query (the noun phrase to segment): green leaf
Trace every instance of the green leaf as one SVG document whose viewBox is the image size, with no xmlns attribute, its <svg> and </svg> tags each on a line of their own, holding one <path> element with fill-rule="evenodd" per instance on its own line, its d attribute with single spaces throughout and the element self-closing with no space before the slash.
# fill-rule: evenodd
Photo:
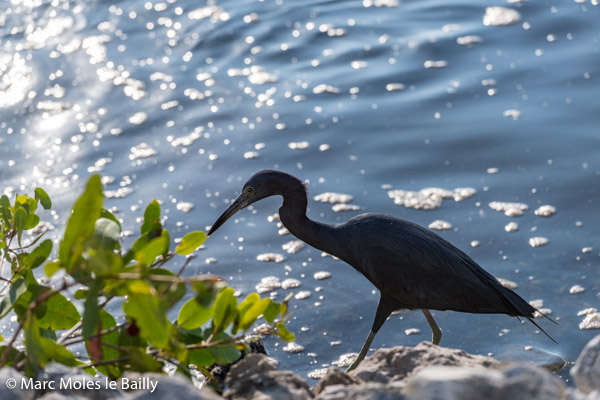
<svg viewBox="0 0 600 400">
<path fill-rule="evenodd" d="M 287 342 L 290 342 L 295 340 L 295 335 L 287 329 L 287 328 L 284 323 L 279 323 L 276 325 L 277 331 L 277 335 L 283 340 Z"/>
<path fill-rule="evenodd" d="M 192 298 L 185 303 L 180 310 L 177 319 L 178 326 L 185 329 L 192 330 L 200 327 L 210 320 L 213 315 L 213 309 L 200 305 L 196 299 Z"/>
<path fill-rule="evenodd" d="M 235 362 L 241 357 L 241 353 L 233 343 L 228 345 L 221 345 L 210 348 L 215 357 L 218 364 L 223 365 L 228 365 Z"/>
<path fill-rule="evenodd" d="M 106 344 L 114 346 L 119 346 L 119 332 L 116 330 L 91 340 L 86 340 L 86 349 L 90 357 L 95 363 L 103 361 L 107 361 L 116 359 L 124 355 L 120 351 L 112 347 L 101 345 Z M 101 331 L 107 330 L 116 327 L 116 320 L 105 310 L 101 309 L 99 314 L 96 334 Z M 108 364 L 95 367 L 99 372 L 112 379 L 116 379 L 122 375 L 122 371 L 117 364 Z M 94 358 L 91 357 L 93 353 Z"/>
<path fill-rule="evenodd" d="M 242 317 L 239 325 L 241 329 L 246 330 L 251 327 L 259 316 L 263 314 L 268 307 L 273 301 L 269 298 L 265 298 L 258 302 L 254 303 L 246 313 Z"/>
<path fill-rule="evenodd" d="M 196 293 L 195 297 L 199 304 L 205 307 L 210 307 L 214 302 L 216 297 L 219 290 L 223 288 L 219 282 L 218 284 L 207 282 L 197 281 L 192 283 L 192 288 Z"/>
<path fill-rule="evenodd" d="M 172 326 L 168 321 L 159 304 L 158 298 L 148 294 L 131 293 L 128 297 L 127 302 L 123 304 L 123 308 L 126 315 L 135 320 L 136 324 L 140 330 L 140 335 L 147 340 L 153 345 L 158 348 L 166 348 L 172 331 Z"/>
<path fill-rule="evenodd" d="M 122 231 L 122 227 L 120 221 L 116 218 L 112 212 L 103 208 L 101 211 L 100 217 L 109 219 L 115 222 L 119 227 L 119 231 Z"/>
<path fill-rule="evenodd" d="M 95 223 L 94 232 L 99 241 L 99 245 L 105 248 L 109 249 L 113 249 L 118 248 L 120 236 L 120 226 L 111 219 L 100 217 Z"/>
<path fill-rule="evenodd" d="M 50 198 L 44 189 L 38 187 L 38 188 L 35 189 L 35 198 L 39 200 L 42 205 L 43 208 L 47 210 L 51 208 L 52 204 Z"/>
<path fill-rule="evenodd" d="M 175 250 L 178 254 L 182 255 L 186 255 L 190 254 L 198 248 L 205 241 L 206 237 L 206 233 L 201 231 L 195 231 L 187 234 L 182 238 L 181 243 L 177 246 Z"/>
<path fill-rule="evenodd" d="M 28 269 L 34 269 L 41 265 L 48 257 L 52 250 L 52 240 L 48 239 L 44 241 L 30 253 L 24 257 L 22 262 L 22 266 Z"/>
<path fill-rule="evenodd" d="M 7 294 L 5 294 L 0 302 L 0 319 L 10 312 L 23 293 L 27 292 L 27 287 L 25 278 L 17 277 L 13 282 Z"/>
<path fill-rule="evenodd" d="M 37 372 L 40 367 L 44 367 L 48 359 L 49 358 L 45 355 L 44 348 L 41 343 L 42 339 L 40 333 L 39 326 L 36 319 L 33 315 L 24 322 L 24 341 L 27 352 L 28 358 L 27 360 L 31 371 Z"/>
<path fill-rule="evenodd" d="M 234 320 L 237 315 L 237 300 L 234 296 L 234 288 L 224 288 L 219 294 L 215 302 L 213 322 L 214 327 L 217 332 L 221 332 L 226 329 L 230 322 Z"/>
<path fill-rule="evenodd" d="M 98 305 L 98 295 L 101 283 L 98 281 L 94 281 L 89 286 L 84 304 L 84 312 L 82 320 L 82 335 L 84 339 L 89 339 L 96 331 L 98 326 L 100 309 Z"/>
<path fill-rule="evenodd" d="M 137 251 L 135 256 L 138 261 L 145 265 L 151 265 L 155 261 L 158 256 L 163 255 L 168 252 L 169 244 L 168 232 L 164 229 L 160 236 L 153 239 L 138 251 Z"/>
<path fill-rule="evenodd" d="M 41 344 L 44 352 L 46 356 L 49 360 L 53 360 L 65 365 L 74 367 L 83 364 L 82 362 L 78 361 L 73 353 L 63 346 L 59 345 L 55 341 L 42 337 L 41 340 Z"/>
<path fill-rule="evenodd" d="M 41 316 L 36 314 L 38 317 L 39 326 L 42 328 L 47 328 L 53 330 L 62 330 L 71 328 L 82 319 L 74 304 L 60 293 L 55 293 L 43 302 L 46 306 L 45 313 Z M 50 289 L 44 287 L 40 294 Z"/>
<path fill-rule="evenodd" d="M 74 295 L 73 295 L 75 299 L 80 300 L 86 299 L 89 289 L 87 288 L 83 288 L 75 291 Z"/>
<path fill-rule="evenodd" d="M 88 181 L 85 191 L 76 202 L 73 208 L 72 213 L 67 223 L 63 239 L 60 244 L 59 251 L 59 259 L 62 265 L 69 271 L 79 259 L 83 251 L 84 241 L 94 233 L 95 222 L 100 216 L 103 201 L 102 184 L 99 175 L 93 175 Z"/>
<path fill-rule="evenodd" d="M 163 364 L 157 361 L 151 356 L 145 353 L 144 348 L 133 347 L 129 347 L 127 351 L 129 358 L 129 363 L 133 370 L 141 372 L 162 372 Z"/>
<path fill-rule="evenodd" d="M 36 214 L 30 213 L 27 217 L 26 223 L 24 229 L 27 230 L 35 228 L 39 223 L 40 219 Z"/>
<path fill-rule="evenodd" d="M 216 362 L 216 358 L 212 351 L 207 348 L 202 348 L 198 349 L 192 349 L 188 351 L 188 357 L 189 363 L 201 367 L 207 367 L 211 366 Z"/>
<path fill-rule="evenodd" d="M 56 273 L 60 268 L 61 267 L 60 262 L 58 260 L 47 263 L 44 267 L 44 271 L 46 275 L 46 276 L 50 277 Z"/>
<path fill-rule="evenodd" d="M 271 323 L 276 319 L 280 312 L 280 308 L 281 308 L 280 304 L 273 302 L 271 302 L 263 314 L 264 318 L 265 319 L 267 323 Z"/>
<path fill-rule="evenodd" d="M 14 226 L 18 233 L 19 238 L 19 240 L 21 236 L 23 231 L 24 230 L 27 223 L 27 213 L 25 209 L 23 207 L 19 206 L 15 211 L 14 216 Z"/>
<path fill-rule="evenodd" d="M 155 229 L 157 224 L 160 226 L 160 206 L 157 200 L 153 200 L 147 207 L 144 213 L 144 221 L 141 227 L 141 234 L 149 233 L 153 229 Z"/>
<path fill-rule="evenodd" d="M 184 282 L 175 283 L 171 282 L 162 282 L 156 281 L 152 283 L 157 293 L 161 293 L 161 301 L 164 307 L 170 308 L 180 301 L 187 293 L 187 288 Z M 154 268 L 152 271 L 152 275 L 164 275 L 173 277 L 177 276 L 172 272 L 163 268 Z"/>
<path fill-rule="evenodd" d="M 9 198 L 5 195 L 0 196 L 0 217 L 3 221 L 6 226 L 9 226 L 11 223 L 11 218 L 10 207 L 11 207 Z"/>
</svg>

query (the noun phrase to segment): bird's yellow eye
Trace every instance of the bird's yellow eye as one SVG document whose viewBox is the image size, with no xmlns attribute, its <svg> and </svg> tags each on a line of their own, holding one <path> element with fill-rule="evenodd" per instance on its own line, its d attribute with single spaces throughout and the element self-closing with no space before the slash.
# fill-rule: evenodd
<svg viewBox="0 0 600 400">
<path fill-rule="evenodd" d="M 251 196 L 255 195 L 254 194 L 254 189 L 251 187 L 247 187 L 244 191 L 246 195 Z"/>
</svg>

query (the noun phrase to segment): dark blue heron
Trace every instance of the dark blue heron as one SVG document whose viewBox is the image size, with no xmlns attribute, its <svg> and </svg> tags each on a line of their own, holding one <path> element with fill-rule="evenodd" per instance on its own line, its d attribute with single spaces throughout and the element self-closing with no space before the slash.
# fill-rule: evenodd
<svg viewBox="0 0 600 400">
<path fill-rule="evenodd" d="M 302 182 L 290 174 L 272 170 L 264 170 L 253 175 L 244 186 L 241 194 L 217 220 L 208 232 L 209 236 L 238 211 L 259 200 L 276 195 L 283 196 L 283 204 L 279 210 L 280 220 L 290 233 L 313 247 L 335 256 L 349 264 L 368 279 L 381 293 L 372 328 L 358 356 L 348 369 L 353 370 L 365 356 L 375 335 L 392 312 L 403 309 L 421 309 L 432 330 L 432 342 L 436 345 L 440 343 L 442 332 L 428 310 L 448 310 L 473 313 L 494 313 L 526 318 L 547 335 L 545 331 L 533 320 L 536 309 L 513 291 L 501 285 L 498 280 L 484 270 L 466 254 L 438 235 L 414 223 L 387 215 L 369 213 L 357 216 L 342 224 L 330 225 L 311 220 L 306 215 L 308 201 L 306 188 Z"/>
</svg>

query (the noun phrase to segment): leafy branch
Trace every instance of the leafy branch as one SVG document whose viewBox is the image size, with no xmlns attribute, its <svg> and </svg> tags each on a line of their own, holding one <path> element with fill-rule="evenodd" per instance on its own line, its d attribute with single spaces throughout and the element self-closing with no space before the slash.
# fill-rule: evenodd
<svg viewBox="0 0 600 400">
<path fill-rule="evenodd" d="M 206 234 L 200 231 L 187 233 L 173 251 L 168 230 L 162 225 L 160 204 L 154 199 L 145 210 L 139 236 L 128 249 L 124 249 L 121 237 L 121 222 L 109 211 L 103 208 L 103 191 L 100 176 L 91 176 L 84 192 L 75 203 L 57 251 L 57 259 L 50 260 L 53 248 L 52 240 L 43 238 L 43 233 L 32 238 L 29 232 L 39 224 L 38 205 L 47 210 L 53 205 L 44 189 L 36 188 L 34 197 L 18 194 L 12 203 L 7 196 L 0 197 L 0 265 L 10 264 L 10 277 L 0 277 L 5 283 L 0 290 L 0 320 L 15 314 L 19 322 L 11 337 L 0 346 L 0 367 L 10 365 L 34 377 L 50 360 L 116 379 L 126 371 L 161 371 L 165 362 L 173 363 L 181 373 L 190 376 L 190 364 L 205 372 L 213 363 L 228 364 L 237 360 L 248 347 L 245 338 L 260 318 L 265 319 L 260 334 L 277 336 L 288 342 L 295 338 L 286 326 L 289 296 L 281 304 L 252 292 L 240 302 L 220 277 L 212 275 L 182 276 L 186 267 L 196 258 L 191 254 L 206 240 Z M 125 322 L 117 324 L 115 317 L 105 309 L 113 299 L 120 299 Z M 62 283 L 55 287 L 41 284 L 37 279 L 42 270 L 48 278 L 60 273 Z M 175 274 L 166 265 L 179 256 L 186 257 Z M 86 357 L 76 356 L 70 348 L 85 343 Z M 173 321 L 168 317 L 176 312 L 177 316 Z M 80 303 L 83 314 L 73 303 Z"/>
</svg>

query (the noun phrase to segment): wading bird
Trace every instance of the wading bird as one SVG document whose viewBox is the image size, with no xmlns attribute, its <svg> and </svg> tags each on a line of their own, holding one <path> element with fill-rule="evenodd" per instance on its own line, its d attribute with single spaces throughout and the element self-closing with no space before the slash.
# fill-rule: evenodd
<svg viewBox="0 0 600 400">
<path fill-rule="evenodd" d="M 551 339 L 532 319 L 536 309 L 511 290 L 502 286 L 497 279 L 484 270 L 466 254 L 438 235 L 414 223 L 387 215 L 369 213 L 357 216 L 344 223 L 331 225 L 313 221 L 306 216 L 308 200 L 306 188 L 302 182 L 290 174 L 272 170 L 264 170 L 255 174 L 246 182 L 240 195 L 216 221 L 208 232 L 209 236 L 234 214 L 249 205 L 267 197 L 278 195 L 283 197 L 283 204 L 279 210 L 280 220 L 290 233 L 313 247 L 337 257 L 350 265 L 367 278 L 381 292 L 372 328 L 356 360 L 349 366 L 348 371 L 354 369 L 365 356 L 376 334 L 390 314 L 394 311 L 404 309 L 421 309 L 432 330 L 432 343 L 439 344 L 442 333 L 429 310 L 448 310 L 473 313 L 494 313 L 526 318 Z"/>
</svg>

